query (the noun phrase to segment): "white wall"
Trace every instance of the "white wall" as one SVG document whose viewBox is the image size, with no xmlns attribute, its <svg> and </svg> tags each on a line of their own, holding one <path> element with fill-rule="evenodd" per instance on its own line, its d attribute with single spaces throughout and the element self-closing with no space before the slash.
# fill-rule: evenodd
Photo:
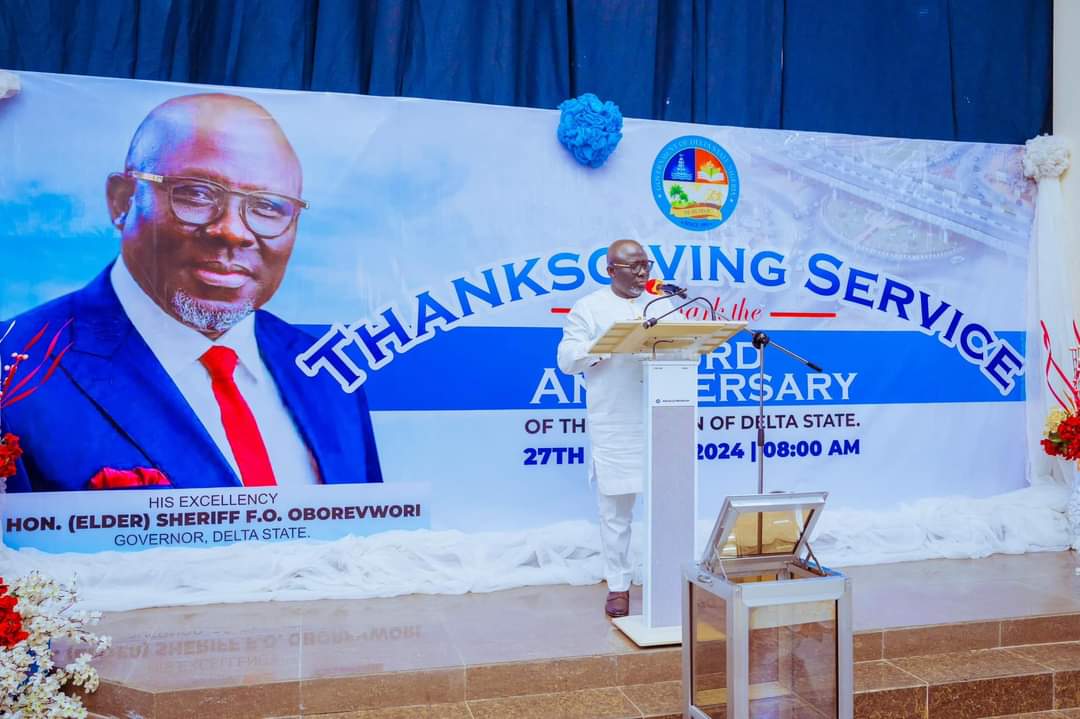
<svg viewBox="0 0 1080 719">
<path fill-rule="evenodd" d="M 1080 307 L 1076 299 L 1080 293 L 1080 242 L 1076 228 L 1080 228 L 1080 170 L 1076 166 L 1080 161 L 1080 0 L 1057 0 L 1054 4 L 1053 120 L 1054 134 L 1065 139 L 1071 146 L 1073 168 L 1063 176 L 1063 190 L 1069 230 L 1066 243 L 1070 277 L 1077 279 L 1072 284 L 1074 316 Z"/>
</svg>

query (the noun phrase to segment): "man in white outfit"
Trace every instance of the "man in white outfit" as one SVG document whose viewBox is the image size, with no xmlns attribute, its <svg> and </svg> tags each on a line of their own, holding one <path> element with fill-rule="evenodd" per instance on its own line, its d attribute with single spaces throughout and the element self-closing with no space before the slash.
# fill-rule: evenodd
<svg viewBox="0 0 1080 719">
<path fill-rule="evenodd" d="M 633 572 L 629 553 L 632 510 L 638 493 L 644 490 L 644 457 L 645 449 L 642 365 L 633 355 L 589 355 L 589 348 L 615 321 L 644 320 L 643 309 L 653 297 L 642 296 L 652 265 L 641 245 L 634 240 L 622 239 L 610 244 L 607 255 L 607 272 L 612 281 L 610 286 L 599 289 L 576 302 L 571 311 L 558 350 L 559 369 L 567 374 L 585 373 L 587 418 L 592 451 L 591 480 L 597 483 L 602 544 L 608 593 L 605 605 L 606 614 L 613 617 L 626 616 L 629 610 L 629 589 Z M 649 316 L 658 316 L 674 307 L 669 299 L 662 299 L 650 308 Z"/>
</svg>

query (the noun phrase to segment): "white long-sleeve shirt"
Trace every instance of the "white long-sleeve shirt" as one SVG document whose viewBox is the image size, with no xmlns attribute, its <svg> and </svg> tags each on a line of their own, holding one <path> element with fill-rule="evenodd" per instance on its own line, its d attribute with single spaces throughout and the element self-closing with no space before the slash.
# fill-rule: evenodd
<svg viewBox="0 0 1080 719">
<path fill-rule="evenodd" d="M 634 299 L 620 298 L 607 286 L 579 299 L 569 313 L 557 354 L 558 367 L 566 374 L 585 373 L 588 431 L 592 449 L 591 480 L 595 480 L 601 494 L 610 495 L 642 492 L 644 488 L 644 456 L 645 452 L 643 374 L 640 358 L 632 355 L 590 355 L 589 348 L 615 321 L 644 320 L 643 309 L 655 297 L 644 294 Z M 661 299 L 649 308 L 648 315 L 655 318 L 675 307 L 670 299 Z M 665 318 L 663 322 L 682 321 L 683 316 L 676 312 Z"/>
<path fill-rule="evenodd" d="M 312 457 L 282 399 L 275 383 L 260 356 L 254 330 L 254 315 L 249 315 L 214 341 L 174 319 L 149 298 L 136 282 L 120 257 L 115 262 L 109 278 L 125 313 L 184 397 L 238 477 L 240 473 L 233 451 L 227 437 L 209 374 L 198 359 L 214 344 L 229 347 L 237 353 L 239 361 L 234 376 L 234 381 L 251 410 L 263 439 L 276 480 L 279 485 L 318 484 L 320 480 Z"/>
</svg>

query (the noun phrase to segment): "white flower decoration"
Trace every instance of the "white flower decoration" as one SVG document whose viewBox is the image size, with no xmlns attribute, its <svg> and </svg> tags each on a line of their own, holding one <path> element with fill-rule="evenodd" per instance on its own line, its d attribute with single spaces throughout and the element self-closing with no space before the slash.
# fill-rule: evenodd
<svg viewBox="0 0 1080 719">
<path fill-rule="evenodd" d="M 69 694 L 63 691 L 64 684 L 81 688 L 83 692 L 93 692 L 100 684 L 97 672 L 91 665 L 93 656 L 105 652 L 111 639 L 90 633 L 88 627 L 98 622 L 99 613 L 71 611 L 78 598 L 74 581 L 69 585 L 64 585 L 35 572 L 11 582 L 10 593 L 18 599 L 15 609 L 22 617 L 23 628 L 30 635 L 9 650 L 0 650 L 0 716 L 24 719 L 83 719 L 88 716 L 78 691 L 71 689 Z M 57 665 L 53 655 L 53 640 L 65 640 L 68 647 L 89 647 L 65 665 Z"/>
<path fill-rule="evenodd" d="M 1036 180 L 1047 178 L 1057 178 L 1069 168 L 1071 163 L 1069 146 L 1063 139 L 1049 135 L 1041 135 L 1026 141 L 1023 162 L 1023 167 L 1025 175 Z"/>
</svg>

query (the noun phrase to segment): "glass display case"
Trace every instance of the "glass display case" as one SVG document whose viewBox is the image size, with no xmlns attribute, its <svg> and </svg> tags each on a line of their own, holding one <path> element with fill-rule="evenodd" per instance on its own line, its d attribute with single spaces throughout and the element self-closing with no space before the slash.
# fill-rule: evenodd
<svg viewBox="0 0 1080 719">
<path fill-rule="evenodd" d="M 819 564 L 807 542 L 825 504 L 826 492 L 737 496 L 726 498 L 700 562 L 686 564 L 683 574 L 683 671 L 684 717 L 692 719 L 853 719 L 853 663 L 850 579 Z"/>
</svg>

